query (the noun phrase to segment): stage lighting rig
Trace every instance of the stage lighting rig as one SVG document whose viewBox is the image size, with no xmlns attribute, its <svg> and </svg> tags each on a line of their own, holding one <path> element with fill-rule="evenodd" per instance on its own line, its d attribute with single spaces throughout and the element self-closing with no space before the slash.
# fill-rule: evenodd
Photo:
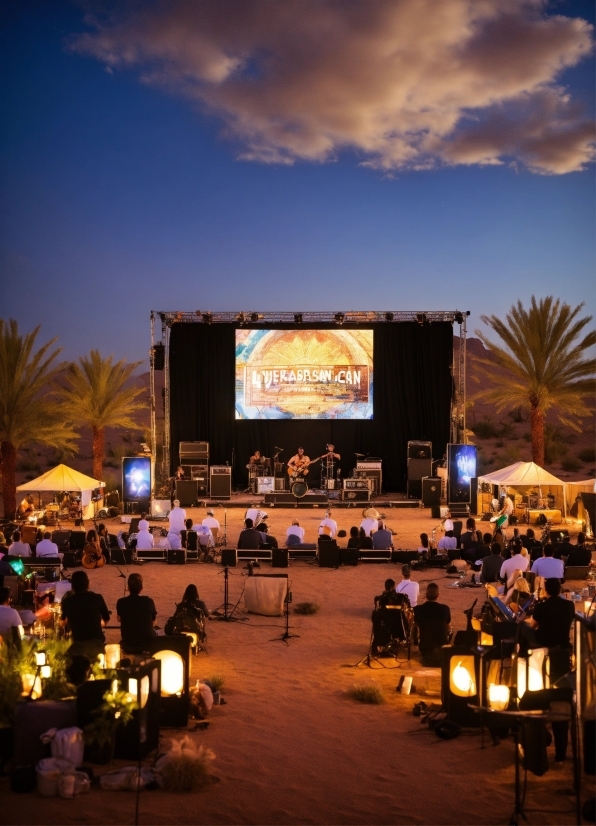
<svg viewBox="0 0 596 826">
<path fill-rule="evenodd" d="M 258 313 L 254 312 L 253 312 L 250 317 L 251 322 L 255 323 L 259 321 L 260 317 Z"/>
<path fill-rule="evenodd" d="M 345 318 L 345 314 L 340 312 L 335 314 L 334 319 L 337 324 L 342 325 L 344 322 Z"/>
<path fill-rule="evenodd" d="M 303 314 L 301 313 L 298 313 L 294 314 L 294 322 L 297 324 L 301 324 L 303 321 Z"/>
<path fill-rule="evenodd" d="M 422 313 L 417 313 L 416 315 L 417 323 L 422 326 L 423 325 L 427 322 L 427 318 L 426 314 Z"/>
<path fill-rule="evenodd" d="M 202 318 L 203 322 L 207 324 L 211 324 L 213 318 L 212 313 L 208 312 L 204 312 L 203 314 L 202 312 Z"/>
<path fill-rule="evenodd" d="M 454 318 L 455 322 L 459 324 L 463 324 L 464 317 L 462 313 L 460 312 L 456 312 Z"/>
<path fill-rule="evenodd" d="M 386 312 L 385 315 L 385 319 L 388 323 L 389 322 L 393 321 L 394 317 L 394 314 L 391 312 Z"/>
</svg>

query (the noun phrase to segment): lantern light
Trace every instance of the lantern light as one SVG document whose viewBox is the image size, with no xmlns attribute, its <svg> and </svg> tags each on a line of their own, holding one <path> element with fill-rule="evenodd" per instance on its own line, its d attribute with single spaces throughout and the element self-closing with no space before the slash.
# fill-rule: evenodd
<svg viewBox="0 0 596 826">
<path fill-rule="evenodd" d="M 150 680 L 148 675 L 144 675 L 141 679 L 139 702 L 140 709 L 143 709 L 147 703 L 149 695 L 150 689 Z"/>
<path fill-rule="evenodd" d="M 506 709 L 509 703 L 510 694 L 510 690 L 508 686 L 491 684 L 488 688 L 488 697 L 490 708 L 497 711 L 502 711 Z"/>
<path fill-rule="evenodd" d="M 476 692 L 475 667 L 474 657 L 470 655 L 461 655 L 463 656 L 453 658 L 451 663 L 456 664 L 450 668 L 450 689 L 457 697 L 474 696 Z"/>
<path fill-rule="evenodd" d="M 548 649 L 542 648 L 528 651 L 528 660 L 520 657 L 517 662 L 517 696 L 521 699 L 527 690 L 532 691 L 542 690 L 544 688 L 543 667 L 544 662 Z"/>
<path fill-rule="evenodd" d="M 119 644 L 107 644 L 105 647 L 105 668 L 116 669 L 121 659 L 121 648 Z"/>
<path fill-rule="evenodd" d="M 41 666 L 40 667 L 40 674 L 42 678 L 47 679 L 51 677 L 51 674 L 52 670 L 50 665 L 46 664 Z"/>
<path fill-rule="evenodd" d="M 153 656 L 161 662 L 161 692 L 162 696 L 169 696 L 180 695 L 184 688 L 184 662 L 181 656 L 176 652 L 169 650 L 163 650 L 155 653 Z"/>
<path fill-rule="evenodd" d="M 40 667 L 46 665 L 47 660 L 46 651 L 41 651 L 39 652 L 35 652 L 35 658 L 36 666 Z"/>
<path fill-rule="evenodd" d="M 138 691 L 138 680 L 135 678 L 129 677 L 128 682 L 128 693 L 132 695 L 136 699 Z"/>
</svg>

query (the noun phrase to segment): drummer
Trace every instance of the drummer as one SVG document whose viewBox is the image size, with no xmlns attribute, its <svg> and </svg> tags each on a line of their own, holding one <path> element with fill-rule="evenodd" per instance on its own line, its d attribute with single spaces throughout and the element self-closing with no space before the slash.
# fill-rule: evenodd
<svg viewBox="0 0 596 826">
<path fill-rule="evenodd" d="M 259 450 L 255 450 L 254 454 L 249 458 L 249 464 L 252 465 L 261 466 L 265 464 L 266 460 L 264 456 L 262 456 Z"/>
</svg>

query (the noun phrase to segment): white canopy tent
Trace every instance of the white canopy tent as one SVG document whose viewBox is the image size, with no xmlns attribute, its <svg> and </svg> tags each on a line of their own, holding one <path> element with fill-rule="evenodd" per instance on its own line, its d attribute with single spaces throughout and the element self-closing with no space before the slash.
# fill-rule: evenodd
<svg viewBox="0 0 596 826">
<path fill-rule="evenodd" d="M 538 465 L 532 462 L 524 462 L 520 461 L 501 469 L 478 477 L 479 484 L 485 482 L 505 488 L 538 488 L 543 494 L 547 490 L 551 493 L 551 488 L 555 488 L 554 494 L 560 494 L 556 497 L 562 504 L 565 517 L 567 513 L 566 492 L 566 483 L 556 477 Z"/>
<path fill-rule="evenodd" d="M 34 492 L 81 492 L 81 503 L 84 519 L 89 519 L 93 517 L 92 491 L 97 488 L 105 486 L 105 484 L 63 464 L 61 464 L 38 477 L 17 487 L 17 491 Z"/>
</svg>

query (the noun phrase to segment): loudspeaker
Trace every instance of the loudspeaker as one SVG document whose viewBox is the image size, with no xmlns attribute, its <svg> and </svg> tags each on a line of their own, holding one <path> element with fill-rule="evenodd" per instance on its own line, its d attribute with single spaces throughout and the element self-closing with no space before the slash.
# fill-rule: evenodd
<svg viewBox="0 0 596 826">
<path fill-rule="evenodd" d="M 82 550 L 86 543 L 86 535 L 84 531 L 71 531 L 70 534 L 69 540 L 70 550 Z"/>
<path fill-rule="evenodd" d="M 407 486 L 407 497 L 413 499 L 422 499 L 422 480 L 420 479 L 412 480 L 408 479 Z"/>
<path fill-rule="evenodd" d="M 189 480 L 180 480 L 176 482 L 175 491 L 176 491 L 175 498 L 179 500 L 181 506 L 195 506 L 197 501 L 197 482 Z"/>
<path fill-rule="evenodd" d="M 428 441 L 409 441 L 407 445 L 407 454 L 408 460 L 413 459 L 432 459 L 432 442 Z"/>
<path fill-rule="evenodd" d="M 186 551 L 183 549 L 169 549 L 167 552 L 167 563 L 170 564 L 184 565 L 186 562 Z"/>
<path fill-rule="evenodd" d="M 235 549 L 224 548 L 221 552 L 221 565 L 229 567 L 237 567 L 237 550 Z"/>
<path fill-rule="evenodd" d="M 69 530 L 60 530 L 52 532 L 51 541 L 55 543 L 58 547 L 58 551 L 68 550 L 69 546 L 69 542 L 71 531 Z"/>
<path fill-rule="evenodd" d="M 161 342 L 157 342 L 152 348 L 151 353 L 153 366 L 154 370 L 158 370 L 160 371 L 164 370 L 165 364 L 165 345 Z"/>
<path fill-rule="evenodd" d="M 425 477 L 430 477 L 432 474 L 432 458 L 408 458 L 408 480 L 420 480 Z"/>
<path fill-rule="evenodd" d="M 227 499 L 231 498 L 231 468 L 226 466 L 212 466 L 210 470 L 210 494 L 211 498 L 216 498 Z"/>
<path fill-rule="evenodd" d="M 272 560 L 271 558 L 273 568 L 287 568 L 289 565 L 289 553 L 288 549 L 278 548 L 273 548 L 272 551 Z"/>
<path fill-rule="evenodd" d="M 422 479 L 422 499 L 424 507 L 431 507 L 434 505 L 440 505 L 441 489 L 441 479 L 438 477 L 426 477 Z"/>
<path fill-rule="evenodd" d="M 356 548 L 343 548 L 339 550 L 339 560 L 340 564 L 344 565 L 348 565 L 357 566 L 359 559 L 359 550 Z"/>
<path fill-rule="evenodd" d="M 319 567 L 330 567 L 334 568 L 339 566 L 339 550 L 335 541 L 331 541 L 320 543 L 319 548 Z"/>
<path fill-rule="evenodd" d="M 74 551 L 65 551 L 63 557 L 62 561 L 65 568 L 81 567 L 81 562 L 77 555 Z M 112 556 L 113 559 L 113 553 Z"/>
<path fill-rule="evenodd" d="M 209 456 L 209 442 L 198 441 L 196 442 L 179 442 L 179 449 L 180 464 L 208 464 Z"/>
</svg>

